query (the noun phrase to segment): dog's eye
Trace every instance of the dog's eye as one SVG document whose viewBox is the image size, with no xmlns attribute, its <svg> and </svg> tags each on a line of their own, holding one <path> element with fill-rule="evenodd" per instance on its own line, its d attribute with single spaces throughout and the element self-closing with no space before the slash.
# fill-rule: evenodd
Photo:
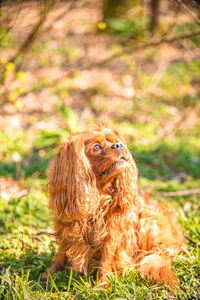
<svg viewBox="0 0 200 300">
<path fill-rule="evenodd" d="M 97 152 L 103 149 L 101 145 L 100 144 L 96 144 L 93 148 L 93 151 L 96 152 Z"/>
</svg>

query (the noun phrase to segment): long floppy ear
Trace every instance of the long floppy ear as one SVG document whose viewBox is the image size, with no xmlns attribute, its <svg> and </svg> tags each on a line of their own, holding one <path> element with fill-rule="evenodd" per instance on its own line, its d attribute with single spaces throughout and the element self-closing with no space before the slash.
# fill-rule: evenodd
<svg viewBox="0 0 200 300">
<path fill-rule="evenodd" d="M 61 216 L 63 213 L 67 219 L 76 220 L 81 218 L 89 214 L 98 206 L 99 194 L 96 185 L 96 177 L 91 169 L 90 164 L 85 154 L 85 150 L 83 141 L 80 136 L 76 136 L 69 141 L 62 144 L 59 152 L 48 168 L 48 176 L 47 191 L 49 195 L 49 206 L 57 216 Z"/>
</svg>

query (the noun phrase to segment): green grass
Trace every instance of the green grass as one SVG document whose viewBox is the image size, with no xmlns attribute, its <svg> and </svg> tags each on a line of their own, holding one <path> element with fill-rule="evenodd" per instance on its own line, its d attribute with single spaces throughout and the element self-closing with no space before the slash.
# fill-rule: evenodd
<svg viewBox="0 0 200 300">
<path fill-rule="evenodd" d="M 157 284 L 148 282 L 135 272 L 126 272 L 120 277 L 116 274 L 111 274 L 109 280 L 110 286 L 106 290 L 103 286 L 92 283 L 92 278 L 86 279 L 80 274 L 73 274 L 68 271 L 61 272 L 49 278 L 49 282 L 45 285 L 41 282 L 41 274 L 48 269 L 52 257 L 55 252 L 56 246 L 49 236 L 44 234 L 38 235 L 38 230 L 52 228 L 51 214 L 47 207 L 47 199 L 45 193 L 46 176 L 45 172 L 52 157 L 56 154 L 59 144 L 70 134 L 80 130 L 80 125 L 77 112 L 70 108 L 63 108 L 59 102 L 54 115 L 63 120 L 63 128 L 40 130 L 30 127 L 27 131 L 5 132 L 0 132 L 2 160 L 0 164 L 0 175 L 4 177 L 10 177 L 15 179 L 28 190 L 28 194 L 20 198 L 12 198 L 8 201 L 2 198 L 0 200 L 0 259 L 1 275 L 0 298 L 6 299 L 127 299 L 198 299 L 200 292 L 200 259 L 198 246 L 191 244 L 186 245 L 185 250 L 176 257 L 173 266 L 180 282 L 180 286 L 174 293 L 168 285 Z M 195 241 L 200 240 L 200 232 L 199 195 L 195 196 L 164 198 L 160 196 L 160 192 L 181 190 L 200 187 L 200 168 L 199 147 L 200 127 L 198 123 L 191 127 L 181 126 L 167 138 L 161 139 L 158 134 L 163 120 L 167 120 L 167 124 L 171 124 L 175 118 L 171 114 L 171 108 L 175 105 L 184 111 L 185 103 L 174 98 L 169 101 L 152 96 L 148 99 L 135 99 L 130 112 L 135 119 L 135 123 L 122 119 L 111 123 L 127 137 L 129 148 L 138 165 L 140 175 L 139 180 L 140 186 L 148 191 L 163 202 L 173 206 L 176 210 L 185 233 Z M 183 66 L 178 64 L 176 72 L 177 80 L 190 84 L 187 76 L 182 78 Z M 148 115 L 151 122 L 141 122 L 136 118 Z M 167 85 L 162 86 L 167 95 L 169 86 L 173 89 L 169 80 Z M 189 69 L 191 76 L 195 76 L 193 62 Z M 20 161 L 16 162 L 12 156 L 17 152 L 20 157 Z M 189 211 L 184 211 L 184 206 L 188 201 L 190 205 Z M 183 180 L 176 176 L 181 173 L 185 174 Z M 198 103 L 195 102 L 194 110 L 198 111 Z M 165 75 L 171 78 L 168 73 L 174 70 L 168 70 Z M 123 107 L 115 107 L 116 112 Z M 87 102 L 88 108 L 91 102 Z M 43 115 L 43 120 L 47 116 Z"/>
<path fill-rule="evenodd" d="M 120 277 L 116 274 L 111 274 L 109 279 L 110 285 L 107 289 L 100 285 L 92 284 L 92 278 L 86 279 L 80 274 L 73 274 L 68 271 L 61 272 L 50 278 L 48 284 L 44 285 L 41 281 L 41 274 L 48 269 L 50 261 L 55 251 L 56 246 L 49 236 L 44 234 L 38 235 L 38 230 L 52 228 L 51 215 L 47 207 L 47 199 L 45 195 L 45 171 L 50 160 L 55 153 L 58 145 L 64 138 L 63 131 L 56 130 L 49 132 L 45 131 L 32 135 L 26 135 L 26 143 L 22 142 L 25 137 L 22 133 L 10 136 L 2 134 L 1 138 L 6 139 L 7 143 L 3 150 L 4 159 L 1 165 L 1 176 L 16 178 L 16 163 L 10 162 L 12 155 L 18 149 L 22 159 L 20 163 L 21 174 L 24 178 L 23 183 L 28 191 L 27 195 L 17 199 L 13 198 L 8 201 L 2 198 L 0 202 L 0 251 L 1 279 L 0 296 L 5 299 L 40 299 L 81 299 L 170 299 L 197 299 L 200 292 L 200 260 L 198 247 L 190 244 L 176 258 L 173 265 L 180 282 L 180 287 L 173 293 L 168 285 L 162 285 L 148 282 L 135 272 L 126 272 Z M 129 129 L 133 127 L 135 131 L 135 136 L 139 135 L 149 140 L 149 144 L 136 143 L 136 138 L 129 139 L 129 147 L 137 161 L 140 174 L 139 184 L 163 202 L 173 206 L 179 215 L 179 220 L 183 227 L 186 235 L 190 236 L 193 240 L 198 241 L 200 236 L 199 196 L 164 198 L 160 196 L 160 192 L 187 189 L 199 186 L 199 161 L 195 160 L 197 156 L 198 146 L 196 139 L 191 137 L 183 149 L 181 145 L 185 137 L 181 135 L 169 138 L 168 141 L 158 141 L 154 144 L 156 137 L 156 124 L 150 126 L 137 124 L 133 125 L 129 124 Z M 183 182 L 172 179 L 179 171 L 188 174 Z M 191 203 L 189 211 L 184 211 L 183 208 L 186 201 Z M 122 123 L 122 132 L 126 133 L 126 126 Z M 42 156 L 38 155 L 41 149 L 45 150 Z M 195 134 L 199 136 L 199 128 Z"/>
<path fill-rule="evenodd" d="M 94 24 L 89 29 L 73 39 L 73 29 L 64 41 L 56 35 L 43 32 L 38 43 L 34 44 L 20 69 L 12 63 L 6 64 L 6 55 L 0 55 L 0 62 L 5 69 L 5 74 L 0 79 L 1 83 L 5 85 L 6 103 L 12 107 L 11 112 L 28 117 L 28 125 L 13 131 L 0 129 L 0 177 L 13 179 L 28 192 L 24 196 L 17 198 L 12 194 L 9 199 L 2 196 L 0 200 L 0 299 L 119 299 L 200 299 L 200 252 L 198 244 L 188 243 L 174 261 L 173 266 L 180 283 L 178 288 L 174 291 L 167 285 L 146 281 L 136 271 L 125 272 L 120 276 L 110 273 L 108 289 L 95 283 L 92 277 L 86 278 L 81 274 L 75 274 L 67 270 L 50 277 L 47 284 L 42 283 L 41 274 L 48 269 L 57 246 L 48 234 L 37 234 L 42 229 L 52 229 L 52 215 L 48 208 L 48 200 L 45 194 L 46 170 L 52 158 L 56 153 L 60 144 L 70 135 L 94 125 L 106 115 L 113 127 L 121 132 L 126 138 L 130 149 L 139 169 L 139 186 L 147 191 L 162 202 L 173 207 L 184 230 L 184 233 L 196 242 L 200 241 L 200 195 L 181 197 L 163 197 L 160 193 L 196 188 L 200 187 L 200 101 L 199 79 L 200 73 L 200 61 L 198 57 L 192 60 L 168 62 L 167 67 L 159 70 L 159 64 L 167 59 L 172 45 L 165 49 L 166 45 L 151 49 L 142 50 L 141 54 L 133 51 L 110 62 L 98 70 L 111 71 L 116 82 L 110 82 L 102 71 L 102 76 L 96 84 L 86 86 L 92 77 L 88 75 L 92 67 L 84 77 L 84 66 L 92 63 L 83 55 L 90 56 L 92 38 L 97 34 Z M 104 47 L 111 53 L 123 52 L 124 42 L 129 39 L 137 45 L 140 37 L 143 44 L 148 42 L 148 19 L 146 15 L 141 15 L 139 10 L 135 17 L 109 19 L 106 33 L 109 43 Z M 27 110 L 23 97 L 32 94 L 38 96 L 31 101 L 36 101 L 45 92 L 47 105 L 54 99 L 58 99 L 49 112 L 39 111 L 39 117 Z M 18 49 L 20 45 L 15 35 L 15 25 L 12 30 L 0 29 L 0 51 Z M 174 25 L 170 34 L 178 35 L 196 29 L 198 25 L 195 21 Z M 132 78 L 135 95 L 128 99 L 120 94 L 124 87 L 123 82 L 128 83 Z M 189 40 L 183 41 L 189 51 L 199 45 L 199 35 Z M 58 124 L 41 129 L 36 124 L 57 118 Z M 48 75 L 61 71 L 61 80 L 48 79 Z M 68 68 L 74 70 L 69 77 L 63 75 Z M 144 71 L 149 62 L 155 69 Z M 182 52 L 174 48 L 177 53 L 177 57 L 182 58 Z M 80 75 L 82 75 L 82 86 L 77 84 Z M 84 46 L 80 43 L 84 34 Z M 175 124 L 182 117 L 182 122 Z M 94 64 L 94 70 L 99 67 Z M 47 72 L 42 73 L 47 67 Z"/>
</svg>

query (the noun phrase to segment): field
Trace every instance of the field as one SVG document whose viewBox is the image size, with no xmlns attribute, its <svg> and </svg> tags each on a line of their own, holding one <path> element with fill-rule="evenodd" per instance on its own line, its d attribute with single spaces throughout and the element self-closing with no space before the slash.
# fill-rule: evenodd
<svg viewBox="0 0 200 300">
<path fill-rule="evenodd" d="M 0 94 L 0 282 L 0 299 L 174 299 L 200 299 L 200 252 L 199 248 L 200 232 L 200 83 L 199 35 L 176 41 L 156 43 L 162 34 L 170 33 L 168 40 L 199 28 L 199 23 L 184 11 L 177 15 L 169 11 L 169 19 L 162 21 L 154 39 L 151 39 L 148 29 L 148 13 L 137 5 L 135 9 L 129 9 L 125 19 L 113 18 L 106 24 L 102 19 L 102 8 L 98 1 L 61 1 L 45 9 L 41 1 L 10 1 L 2 7 L 0 35 L 1 39 L 0 50 L 1 77 Z M 110 285 L 107 289 L 80 274 L 64 271 L 50 277 L 47 284 L 41 283 L 42 272 L 47 271 L 57 246 L 49 233 L 52 229 L 52 215 L 48 208 L 48 200 L 45 192 L 46 180 L 46 170 L 50 161 L 58 151 L 59 144 L 70 136 L 90 128 L 94 128 L 98 122 L 109 122 L 110 126 L 120 131 L 125 137 L 139 170 L 139 186 L 163 203 L 173 207 L 184 230 L 184 234 L 190 239 L 172 264 L 180 283 L 178 288 L 174 291 L 167 285 L 147 281 L 136 272 L 125 272 L 120 276 L 111 273 L 109 279 Z"/>
</svg>

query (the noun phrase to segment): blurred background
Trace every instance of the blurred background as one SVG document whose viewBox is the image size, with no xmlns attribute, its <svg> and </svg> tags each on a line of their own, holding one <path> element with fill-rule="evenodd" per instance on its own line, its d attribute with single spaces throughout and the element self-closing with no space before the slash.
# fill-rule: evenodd
<svg viewBox="0 0 200 300">
<path fill-rule="evenodd" d="M 199 134 L 200 56 L 200 34 L 199 7 L 196 1 L 166 0 L 127 1 L 117 0 L 88 1 L 84 0 L 62 1 L 19 1 L 1 1 L 0 58 L 1 75 L 0 98 L 1 157 L 2 162 L 0 171 L 3 176 L 8 172 L 10 176 L 20 179 L 31 175 L 40 176 L 45 170 L 49 152 L 70 134 L 74 134 L 91 127 L 99 121 L 108 122 L 123 133 L 141 163 L 145 162 L 144 176 L 150 178 L 171 178 L 181 172 L 185 180 L 186 175 L 198 176 L 200 163 L 198 158 L 199 142 L 197 138 Z M 152 166 L 160 166 L 159 172 L 154 173 Z M 168 165 L 161 168 L 167 159 Z"/>
<path fill-rule="evenodd" d="M 47 206 L 47 199 L 45 195 L 46 169 L 53 156 L 57 153 L 58 145 L 72 135 L 93 127 L 100 122 L 108 123 L 123 134 L 139 168 L 140 186 L 164 202 L 172 202 L 182 208 L 184 216 L 181 220 L 186 231 L 194 239 L 199 239 L 199 225 L 200 141 L 200 9 L 199 1 L 173 0 L 46 0 L 40 1 L 2 0 L 0 10 L 0 166 L 0 208 L 1 214 L 0 231 L 4 245 L 4 264 L 13 266 L 16 273 L 23 266 L 28 269 L 35 263 L 35 269 L 31 272 L 33 279 L 46 264 L 47 259 L 52 256 L 54 247 L 49 237 L 41 236 L 40 247 L 32 237 L 42 228 L 51 228 L 51 216 Z M 186 198 L 176 193 L 181 190 L 187 194 Z M 39 253 L 40 263 L 33 253 Z M 23 243 L 19 239 L 19 232 L 23 237 Z M 16 263 L 16 258 L 21 259 L 20 264 Z M 7 234 L 9 242 L 5 240 Z M 175 193 L 172 197 L 169 192 Z"/>
</svg>

